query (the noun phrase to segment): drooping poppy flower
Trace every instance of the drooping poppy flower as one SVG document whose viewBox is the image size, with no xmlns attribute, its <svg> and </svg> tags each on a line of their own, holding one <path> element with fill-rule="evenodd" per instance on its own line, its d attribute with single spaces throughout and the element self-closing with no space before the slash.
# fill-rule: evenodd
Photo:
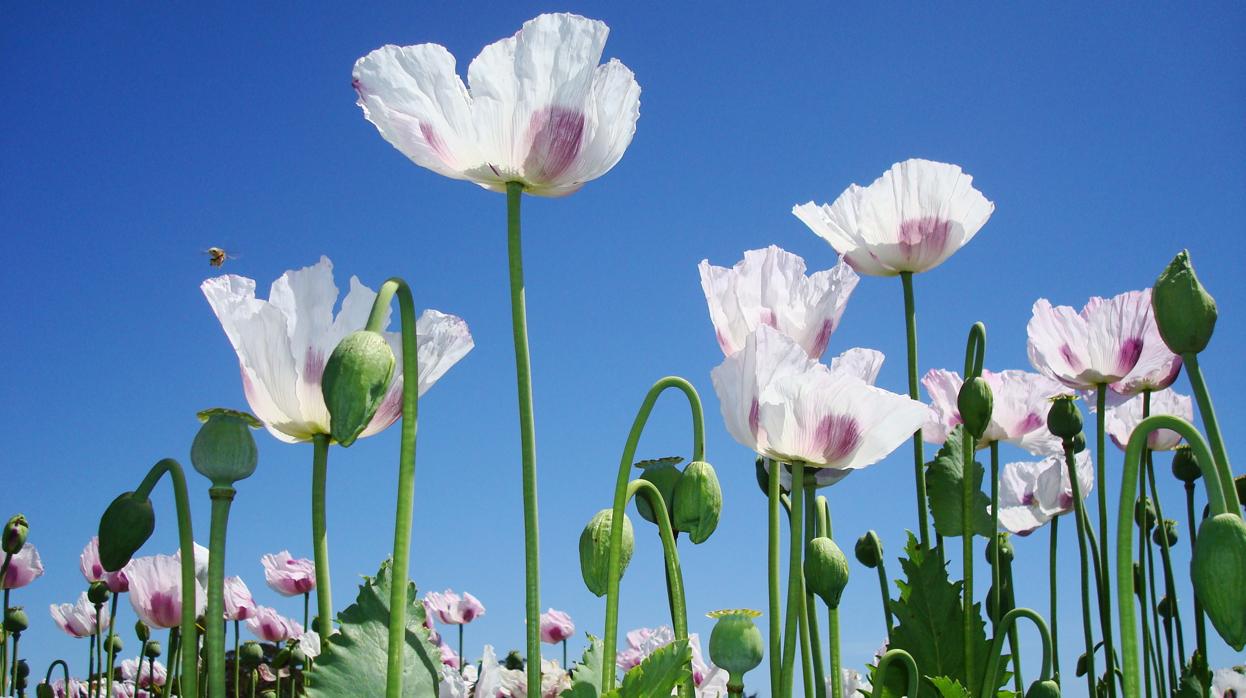
<svg viewBox="0 0 1246 698">
<path fill-rule="evenodd" d="M 102 606 L 97 617 L 95 606 L 89 599 L 87 593 L 83 591 L 75 603 L 54 604 L 50 605 L 50 613 L 57 626 L 72 637 L 83 638 L 98 634 L 111 626 L 111 617 L 109 608 L 107 604 Z"/>
<path fill-rule="evenodd" d="M 80 555 L 80 570 L 88 583 L 101 582 L 105 583 L 111 593 L 117 594 L 127 592 L 129 584 L 124 569 L 113 572 L 105 571 L 100 561 L 98 546 L 98 536 L 94 536 L 87 544 Z"/>
<path fill-rule="evenodd" d="M 1069 306 L 1054 306 L 1046 299 L 1039 299 L 1033 306 L 1032 317 L 1027 326 L 1029 359 L 1036 370 L 1076 390 L 1091 390 L 1101 384 L 1110 385 L 1126 377 L 1136 366 L 1142 354 L 1147 335 L 1147 325 L 1151 320 L 1150 290 L 1125 292 L 1110 299 L 1092 297 L 1079 313 Z"/>
<path fill-rule="evenodd" d="M 245 582 L 238 575 L 224 578 L 223 591 L 224 615 L 225 619 L 233 621 L 240 621 L 247 620 L 255 614 L 257 606 Z"/>
<path fill-rule="evenodd" d="M 249 631 L 258 638 L 267 642 L 280 643 L 290 639 L 297 638 L 305 634 L 302 624 L 283 616 L 274 609 L 264 606 L 257 606 L 254 614 L 246 620 L 246 625 Z"/>
<path fill-rule="evenodd" d="M 876 276 L 894 276 L 903 272 L 919 273 L 936 267 L 971 240 L 992 214 L 995 205 L 972 186 L 972 177 L 955 165 L 919 159 L 911 159 L 894 165 L 867 188 L 853 184 L 831 204 L 819 206 L 811 202 L 793 207 L 793 213 L 814 232 L 828 242 L 858 273 Z"/>
<path fill-rule="evenodd" d="M 575 626 L 570 616 L 565 612 L 551 608 L 545 613 L 541 614 L 540 636 L 542 641 L 549 644 L 558 644 L 573 636 L 575 632 Z"/>
<path fill-rule="evenodd" d="M 806 276 L 804 259 L 773 245 L 765 249 L 745 251 L 744 259 L 730 268 L 714 266 L 704 259 L 699 264 L 701 283 L 720 347 L 729 356 L 742 348 L 748 335 L 760 325 L 769 325 L 795 339 L 813 359 L 820 358 L 825 351 L 859 279 L 856 273 L 842 260 L 833 268 Z"/>
<path fill-rule="evenodd" d="M 1019 462 L 1006 464 L 1001 471 L 999 498 L 1000 505 L 999 520 L 1001 526 L 1012 533 L 1023 536 L 1028 535 L 1055 517 L 1073 511 L 1073 492 L 1064 455 L 1060 453 L 1035 462 Z M 1080 493 L 1084 500 L 1094 486 L 1094 468 L 1088 451 L 1084 450 L 1074 457 Z"/>
<path fill-rule="evenodd" d="M 495 191 L 505 191 L 508 182 L 521 182 L 526 193 L 551 197 L 568 195 L 608 171 L 619 161 L 631 141 L 639 114 L 639 88 L 631 71 L 615 59 L 599 66 L 609 29 L 604 23 L 571 14 L 544 14 L 526 22 L 515 35 L 486 46 L 467 69 L 468 88 L 456 73 L 455 59 L 445 47 L 435 44 L 381 47 L 355 62 L 352 81 L 364 114 L 386 140 L 415 163 L 447 177 L 470 181 Z"/>
<path fill-rule="evenodd" d="M 1014 444 L 1036 455 L 1048 455 L 1063 451 L 1061 441 L 1049 432 L 1046 425 L 1046 416 L 1052 397 L 1069 392 L 1061 384 L 1041 374 L 1018 370 L 995 372 L 984 370 L 982 374 L 992 392 L 993 408 L 991 419 L 976 448 L 984 448 L 994 441 Z M 956 401 L 964 379 L 958 373 L 941 369 L 932 369 L 921 380 L 931 400 L 932 418 L 922 428 L 923 437 L 928 443 L 942 444 L 953 429 L 963 423 Z"/>
<path fill-rule="evenodd" d="M 327 359 L 342 338 L 365 327 L 376 293 L 352 277 L 349 290 L 336 317 L 332 314 L 338 295 L 329 258 L 323 256 L 316 265 L 289 271 L 272 284 L 267 301 L 256 298 L 256 281 L 231 274 L 206 280 L 201 287 L 238 356 L 244 390 L 250 409 L 276 438 L 291 443 L 310 440 L 315 434 L 329 434 L 330 417 L 319 386 Z M 473 347 L 468 327 L 460 318 L 426 309 L 417 322 L 419 389 L 421 395 Z M 398 362 L 389 391 L 362 436 L 374 435 L 391 425 L 401 414 L 401 334 L 386 332 Z"/>
<path fill-rule="evenodd" d="M 834 370 L 810 358 L 794 340 L 767 326 L 762 326 L 750 336 L 742 350 L 728 358 L 711 372 L 728 430 L 737 441 L 765 457 L 784 462 L 800 461 L 815 467 L 849 470 L 863 468 L 886 456 L 907 439 L 927 420 L 929 411 L 925 405 L 909 398 L 877 388 L 846 368 Z"/>
<path fill-rule="evenodd" d="M 1131 436 L 1143 417 L 1143 396 L 1139 395 L 1114 405 L 1109 402 L 1105 417 L 1105 426 L 1107 434 L 1118 447 L 1124 450 Z M 1188 421 L 1193 421 L 1193 402 L 1190 396 L 1180 394 L 1170 388 L 1151 393 L 1150 402 L 1150 415 L 1173 415 Z M 1147 447 L 1156 451 L 1166 451 L 1175 449 L 1183 439 L 1177 432 L 1166 429 L 1151 431 L 1147 439 Z M 1095 408 L 1094 403 L 1090 402 L 1092 413 Z"/>
<path fill-rule="evenodd" d="M 181 563 L 176 557 L 167 555 L 157 555 L 147 557 L 135 558 L 126 568 L 130 584 L 129 599 L 136 614 L 150 627 L 167 629 L 178 626 L 181 620 L 182 604 Z M 204 588 L 195 580 L 195 592 L 196 616 L 203 614 L 206 606 L 206 594 Z"/>
<path fill-rule="evenodd" d="M 33 544 L 27 542 L 22 547 L 19 552 L 11 556 L 8 567 L 0 581 L 0 589 L 15 589 L 27 586 L 37 578 L 43 575 L 44 568 L 37 550 Z"/>
<path fill-rule="evenodd" d="M 262 555 L 261 562 L 265 571 L 265 579 L 268 586 L 276 592 L 285 596 L 297 596 L 309 593 L 316 588 L 315 565 L 312 560 L 304 558 L 293 558 L 287 549 L 278 553 Z"/>
<path fill-rule="evenodd" d="M 465 625 L 485 614 L 485 607 L 470 593 L 464 592 L 461 596 L 450 589 L 442 593 L 434 592 L 428 592 L 423 601 L 427 614 L 441 623 L 451 625 Z"/>
</svg>

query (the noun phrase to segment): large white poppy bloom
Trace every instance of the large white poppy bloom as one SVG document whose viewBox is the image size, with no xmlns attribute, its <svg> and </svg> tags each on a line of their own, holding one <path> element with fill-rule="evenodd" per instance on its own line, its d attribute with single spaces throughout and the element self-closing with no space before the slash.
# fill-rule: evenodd
<svg viewBox="0 0 1246 698">
<path fill-rule="evenodd" d="M 991 419 L 983 436 L 977 444 L 977 448 L 984 448 L 994 441 L 1012 443 L 1036 455 L 1047 455 L 1063 451 L 1061 440 L 1049 432 L 1046 426 L 1046 418 L 1051 398 L 1069 392 L 1060 383 L 1040 374 L 1018 370 L 1006 370 L 998 373 L 984 370 L 982 374 L 992 392 L 993 408 Z M 931 400 L 932 419 L 922 427 L 923 437 L 929 443 L 942 444 L 953 429 L 964 422 L 956 402 L 964 380 L 959 373 L 942 369 L 932 369 L 921 380 Z"/>
<path fill-rule="evenodd" d="M 365 327 L 376 293 L 354 278 L 335 318 L 333 312 L 338 295 L 329 258 L 323 256 L 316 265 L 286 272 L 272 284 L 267 301 L 256 298 L 255 280 L 230 274 L 206 280 L 201 287 L 239 357 L 244 391 L 251 410 L 277 439 L 291 443 L 310 440 L 316 434 L 330 434 L 330 417 L 322 395 L 320 384 L 326 360 L 343 337 Z M 428 309 L 417 320 L 419 391 L 421 395 L 473 347 L 473 340 L 463 319 Z M 390 426 L 401 414 L 401 334 L 394 331 L 385 333 L 398 361 L 389 391 L 362 436 L 370 436 Z"/>
<path fill-rule="evenodd" d="M 529 194 L 563 197 L 610 170 L 619 161 L 633 137 L 639 113 L 639 87 L 631 71 L 616 59 L 599 66 L 609 29 L 604 23 L 571 14 L 544 14 L 525 23 L 516 35 L 489 45 L 468 65 L 468 89 L 456 73 L 455 58 L 442 45 L 384 46 L 357 60 L 352 74 L 359 105 L 384 138 L 416 164 L 452 178 L 472 181 L 493 191 L 505 191 L 507 182 L 521 182 Z"/>
<path fill-rule="evenodd" d="M 856 273 L 842 259 L 834 268 L 805 276 L 806 262 L 799 256 L 772 245 L 766 249 L 745 251 L 744 259 L 730 268 L 714 266 L 704 259 L 699 264 L 701 283 L 720 345 L 725 355 L 730 355 L 742 348 L 748 335 L 760 325 L 769 325 L 795 339 L 812 358 L 819 358 L 824 353 L 859 279 Z"/>
<path fill-rule="evenodd" d="M 1008 463 L 1001 470 L 999 500 L 1000 506 L 999 521 L 1002 528 L 1024 537 L 1057 516 L 1073 510 L 1072 485 L 1063 454 L 1049 456 L 1042 461 Z M 1088 450 L 1084 450 L 1074 457 L 1080 493 L 1084 500 L 1094 486 L 1094 469 Z"/>
<path fill-rule="evenodd" d="M 1123 450 L 1143 417 L 1143 396 L 1139 395 L 1115 405 L 1109 404 L 1106 411 L 1105 420 L 1106 431 L 1116 445 Z M 1165 389 L 1151 394 L 1150 405 L 1150 415 L 1173 415 L 1188 421 L 1193 421 L 1193 407 L 1192 398 L 1170 389 Z M 1146 446 L 1152 450 L 1168 451 L 1174 449 L 1182 442 L 1182 437 L 1177 432 L 1166 429 L 1159 429 L 1149 433 Z M 1091 402 L 1091 411 L 1095 411 L 1095 405 Z"/>
<path fill-rule="evenodd" d="M 874 276 L 895 276 L 902 272 L 924 272 L 937 266 L 970 241 L 991 216 L 995 205 L 972 185 L 972 177 L 955 165 L 919 159 L 911 159 L 894 165 L 867 188 L 852 184 L 832 204 L 819 206 L 811 202 L 793 207 L 793 213 L 813 231 L 833 246 L 857 272 Z"/>
<path fill-rule="evenodd" d="M 870 385 L 854 371 L 842 367 L 834 370 L 809 357 L 797 342 L 765 324 L 750 335 L 743 349 L 730 357 L 712 371 L 712 379 L 729 433 L 738 441 L 763 456 L 783 462 L 801 461 L 811 466 L 847 470 L 863 468 L 885 457 L 916 431 L 928 418 L 929 409 L 920 402 Z"/>
<path fill-rule="evenodd" d="M 1137 362 L 1132 370 L 1123 378 L 1110 386 L 1111 390 L 1116 394 L 1128 397 L 1136 396 L 1145 391 L 1161 391 L 1171 386 L 1180 373 L 1182 362 L 1181 358 L 1170 350 L 1161 337 L 1152 311 L 1147 317 L 1143 337 L 1143 345 Z M 1151 289 L 1147 289 L 1142 292 L 1148 305 L 1150 305 Z"/>
<path fill-rule="evenodd" d="M 1070 306 L 1054 306 L 1044 297 L 1033 305 L 1032 317 L 1027 326 L 1029 359 L 1036 370 L 1076 390 L 1094 390 L 1098 385 L 1116 383 L 1133 371 L 1142 355 L 1147 335 L 1147 325 L 1151 320 L 1150 291 L 1128 291 L 1109 299 L 1092 297 L 1079 313 Z"/>
</svg>

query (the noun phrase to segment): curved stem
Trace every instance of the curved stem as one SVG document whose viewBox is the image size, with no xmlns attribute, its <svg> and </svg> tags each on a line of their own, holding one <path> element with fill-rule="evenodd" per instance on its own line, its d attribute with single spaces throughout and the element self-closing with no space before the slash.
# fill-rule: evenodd
<svg viewBox="0 0 1246 698">
<path fill-rule="evenodd" d="M 1210 395 L 1195 353 L 1182 354 L 1182 359 L 1198 405 L 1198 409 L 1206 431 L 1211 452 L 1214 456 L 1214 465 L 1223 486 L 1222 497 L 1228 509 L 1240 515 L 1240 505 L 1233 483 L 1233 476 Z"/>
<path fill-rule="evenodd" d="M 55 659 L 49 666 L 45 675 L 44 684 L 50 684 L 50 678 L 57 665 L 60 665 L 63 671 L 63 678 L 66 692 L 70 691 L 70 674 L 66 660 L 62 659 Z"/>
<path fill-rule="evenodd" d="M 904 299 L 906 327 L 908 382 L 910 399 L 920 400 L 919 386 L 915 303 L 912 276 L 912 272 L 901 272 Z M 921 429 L 913 434 L 914 466 L 918 515 L 918 526 L 922 547 L 928 549 L 930 545 L 929 522 L 926 493 L 925 467 Z"/>
<path fill-rule="evenodd" d="M 803 509 L 804 497 L 798 495 L 803 490 L 805 465 L 800 461 L 791 462 L 792 475 L 792 485 L 789 548 L 788 592 L 784 626 L 783 659 L 781 669 L 781 698 L 791 698 L 794 684 L 794 668 L 800 603 L 804 595 L 802 556 L 803 542 Z"/>
<path fill-rule="evenodd" d="M 228 516 L 235 490 L 231 487 L 214 486 L 210 488 L 211 508 L 207 604 L 205 616 L 205 641 L 207 645 L 207 689 L 210 696 L 226 696 L 225 669 L 225 639 L 222 619 L 224 615 L 223 596 L 224 571 Z"/>
<path fill-rule="evenodd" d="M 905 667 L 908 680 L 908 689 L 905 695 L 911 698 L 919 695 L 921 677 L 914 659 L 908 652 L 898 649 L 893 649 L 886 652 L 880 659 L 875 672 L 878 684 L 884 685 L 887 671 L 894 660 L 899 660 Z"/>
<path fill-rule="evenodd" d="M 962 502 L 961 515 L 962 528 L 963 608 L 963 618 L 962 622 L 964 662 L 967 677 L 978 676 L 975 672 L 975 652 L 973 622 L 976 615 L 973 609 L 974 586 L 973 571 L 973 545 L 974 533 L 971 523 L 973 516 L 972 508 L 975 465 L 974 458 L 975 439 L 966 432 L 963 442 Z"/>
<path fill-rule="evenodd" d="M 326 642 L 333 629 L 332 619 L 333 613 L 326 519 L 326 498 L 327 462 L 330 439 L 329 434 L 314 434 L 313 439 L 312 494 L 311 517 L 316 583 L 317 606 L 319 619 L 319 634 L 322 644 Z"/>
<path fill-rule="evenodd" d="M 1070 479 L 1073 497 L 1074 513 L 1080 561 L 1083 630 L 1085 643 L 1086 673 L 1088 688 L 1087 696 L 1091 698 L 1095 697 L 1094 644 L 1090 607 L 1089 581 L 1090 567 L 1088 560 L 1084 504 L 1076 471 L 1075 455 L 1071 441 L 1066 439 L 1063 443 L 1065 455 L 1066 468 Z"/>
<path fill-rule="evenodd" d="M 685 395 L 692 413 L 693 443 L 693 461 L 705 460 L 703 412 L 700 399 L 694 387 L 683 378 L 668 376 L 659 380 L 649 389 L 634 420 L 621 457 L 614 495 L 612 521 L 621 522 L 625 512 L 628 485 L 639 441 L 658 397 L 667 389 L 677 389 Z M 611 526 L 607 584 L 604 651 L 602 670 L 602 691 L 608 691 L 615 686 L 615 664 L 617 637 L 619 587 L 622 567 L 621 559 L 623 526 Z M 536 630 L 539 645 L 539 624 L 532 624 L 528 631 Z M 775 518 L 772 535 L 777 534 L 777 517 Z M 777 477 L 777 472 L 771 472 L 772 479 Z"/>
<path fill-rule="evenodd" d="M 1050 530 L 1049 565 L 1049 607 L 1050 625 L 1053 649 L 1052 653 L 1053 665 L 1053 675 L 1058 680 L 1060 675 L 1059 660 L 1058 611 L 1057 573 L 1058 527 L 1060 516 L 1052 518 Z"/>
<path fill-rule="evenodd" d="M 1151 673 L 1154 658 L 1152 638 L 1148 616 L 1147 587 L 1145 583 L 1140 586 L 1136 594 L 1141 615 L 1143 654 L 1143 664 L 1144 676 L 1143 684 L 1147 697 L 1151 697 L 1152 677 Z M 1135 574 L 1140 574 L 1144 572 L 1147 552 L 1147 520 L 1144 512 L 1137 520 L 1139 555 Z M 1138 506 L 1142 506 L 1146 500 L 1145 493 L 1145 482 L 1139 492 Z M 1142 467 L 1147 467 L 1144 460 Z M 1144 416 L 1147 411 L 1144 405 Z"/>
<path fill-rule="evenodd" d="M 771 695 L 777 698 L 780 694 L 781 658 L 782 653 L 779 591 L 780 541 L 780 517 L 779 512 L 782 495 L 780 473 L 781 463 L 768 459 L 768 544 L 767 557 L 769 620 L 769 659 L 771 687 Z"/>
<path fill-rule="evenodd" d="M 883 609 L 888 643 L 890 640 L 891 633 L 893 629 L 893 619 L 890 607 L 889 584 L 884 561 L 880 558 L 877 570 L 881 599 Z"/>
<path fill-rule="evenodd" d="M 1159 545 L 1161 549 L 1161 560 L 1165 583 L 1166 594 L 1170 597 L 1173 610 L 1173 616 L 1176 624 L 1178 645 L 1182 659 L 1186 657 L 1184 645 L 1184 633 L 1183 626 L 1181 621 L 1169 546 L 1167 536 L 1161 534 Z M 1143 459 L 1140 466 L 1147 482 L 1142 485 L 1149 484 L 1152 498 L 1156 511 L 1158 525 L 1162 527 L 1165 520 L 1155 481 L 1154 469 L 1151 462 L 1151 452 L 1149 448 L 1143 448 Z M 1206 658 L 1205 636 L 1198 648 Z M 1193 540 L 1196 534 L 1192 529 L 1189 535 Z"/>
<path fill-rule="evenodd" d="M 672 623 L 675 641 L 688 640 L 686 602 L 682 574 L 674 534 L 670 522 L 670 517 L 660 492 L 651 482 L 639 478 L 630 482 L 627 489 L 627 496 L 629 500 L 638 493 L 644 493 L 657 519 L 669 584 L 669 595 L 672 605 Z M 692 698 L 693 690 L 692 678 L 690 677 L 679 685 L 679 698 Z"/>
<path fill-rule="evenodd" d="M 118 602 L 118 594 L 113 593 L 110 603 L 109 629 L 107 641 L 108 649 L 108 657 L 106 687 L 106 695 L 110 697 L 113 696 L 113 691 L 115 651 L 113 638 L 115 637 L 116 618 Z M 16 661 L 16 642 L 15 645 L 15 656 L 14 661 Z"/>
<path fill-rule="evenodd" d="M 1106 416 L 1106 402 L 1107 384 L 1098 384 L 1096 392 L 1096 437 L 1097 481 L 1099 538 L 1103 544 L 1099 551 L 1102 576 L 1100 600 L 1101 613 L 1106 620 L 1103 626 L 1103 636 L 1108 692 L 1109 696 L 1116 696 L 1115 665 L 1115 652 L 1111 619 L 1112 610 L 1111 589 L 1111 573 L 1108 557 L 1108 544 L 1109 538 L 1107 497 L 1105 424 Z M 1132 613 L 1132 595 L 1127 602 Z"/>
<path fill-rule="evenodd" d="M 805 629 L 801 632 L 808 635 L 807 643 L 811 657 L 813 686 L 815 698 L 826 698 L 826 678 L 822 652 L 820 631 L 817 619 L 817 597 L 806 588 L 803 611 L 804 615 Z M 805 539 L 806 549 L 812 539 L 818 535 L 818 508 L 815 483 L 811 481 L 805 486 Z"/>
<path fill-rule="evenodd" d="M 1005 637 L 1015 624 L 1017 619 L 1023 617 L 1032 621 L 1039 633 L 1042 641 L 1043 653 L 1039 681 L 1045 681 L 1051 679 L 1051 666 L 1052 646 L 1050 634 L 1046 622 L 1037 612 L 1027 608 L 1018 608 L 1010 611 L 1002 617 L 988 654 L 988 661 L 979 696 L 987 696 L 994 695 L 994 688 L 997 683 L 999 663 Z"/>
</svg>

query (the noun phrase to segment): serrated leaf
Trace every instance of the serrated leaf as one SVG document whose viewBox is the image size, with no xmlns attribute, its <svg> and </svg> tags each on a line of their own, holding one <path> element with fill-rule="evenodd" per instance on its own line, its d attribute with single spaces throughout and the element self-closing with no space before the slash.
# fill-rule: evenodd
<svg viewBox="0 0 1246 698">
<path fill-rule="evenodd" d="M 962 504 L 964 499 L 962 487 L 964 468 L 963 446 L 965 435 L 963 426 L 959 426 L 951 431 L 934 459 L 927 465 L 926 480 L 928 497 L 936 531 L 946 537 L 960 537 L 964 529 L 962 521 Z M 972 529 L 975 535 L 987 537 L 992 536 L 993 520 L 989 513 L 990 498 L 981 491 L 985 470 L 976 460 L 973 464 Z"/>
<path fill-rule="evenodd" d="M 968 690 L 962 685 L 960 681 L 944 676 L 937 677 L 926 677 L 934 686 L 941 698 L 971 698 Z"/>
<path fill-rule="evenodd" d="M 659 696 L 669 696 L 677 684 L 691 676 L 691 649 L 687 640 L 677 640 L 654 651 L 638 665 L 627 672 L 618 692 L 620 698 L 655 698 Z"/>
<path fill-rule="evenodd" d="M 600 693 L 604 649 L 603 642 L 595 636 L 588 634 L 589 645 L 585 650 L 580 661 L 569 671 L 572 681 L 572 686 L 561 694 L 561 698 L 597 698 Z"/>
<path fill-rule="evenodd" d="M 327 640 L 313 668 L 307 673 L 308 683 L 305 691 L 310 698 L 340 698 L 344 696 L 385 696 L 389 617 L 389 603 L 392 581 L 392 561 L 386 559 L 373 579 L 366 576 L 355 602 L 339 614 L 340 629 Z M 440 679 L 441 663 L 439 650 L 429 642 L 423 606 L 418 599 L 415 585 L 408 582 L 404 655 L 403 698 L 437 698 Z"/>
</svg>

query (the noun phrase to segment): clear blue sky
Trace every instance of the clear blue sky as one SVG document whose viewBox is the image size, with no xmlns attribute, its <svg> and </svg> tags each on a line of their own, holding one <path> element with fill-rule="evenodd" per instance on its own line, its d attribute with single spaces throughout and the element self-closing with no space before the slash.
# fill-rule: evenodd
<svg viewBox="0 0 1246 698">
<path fill-rule="evenodd" d="M 478 345 L 422 402 L 413 576 L 422 589 L 470 589 L 489 609 L 467 632 L 473 657 L 486 640 L 504 650 L 522 645 L 522 552 L 518 442 L 505 260 L 503 197 L 417 168 L 381 139 L 355 106 L 349 75 L 354 59 L 385 43 L 442 42 L 465 64 L 482 48 L 542 11 L 567 9 L 605 20 L 613 30 L 605 52 L 632 67 L 644 91 L 636 139 L 616 169 L 568 199 L 525 201 L 525 238 L 541 486 L 543 604 L 569 610 L 580 629 L 600 633 L 604 604 L 583 589 L 575 546 L 584 521 L 610 501 L 618 456 L 636 407 L 651 382 L 668 373 L 686 376 L 701 389 L 706 405 L 710 454 L 725 489 L 724 521 L 709 543 L 682 547 L 694 631 L 709 632 L 703 613 L 722 607 L 765 607 L 764 504 L 754 482 L 752 456 L 723 429 L 708 373 L 721 359 L 698 286 L 697 261 L 730 265 L 746 250 L 775 243 L 803 255 L 815 270 L 833 265 L 833 251 L 788 212 L 795 202 L 832 200 L 851 182 L 868 183 L 896 160 L 919 156 L 961 164 L 998 209 L 976 240 L 940 268 L 917 279 L 923 369 L 958 366 L 968 325 L 983 319 L 991 336 L 988 368 L 1027 368 L 1024 329 L 1035 298 L 1066 304 L 1147 286 L 1176 251 L 1187 246 L 1223 313 L 1205 363 L 1233 454 L 1243 459 L 1246 375 L 1238 369 L 1246 328 L 1241 267 L 1246 181 L 1244 13 L 1241 5 L 1086 7 L 1073 4 L 850 7 L 822 3 L 724 6 L 665 3 L 543 5 L 515 2 L 466 6 L 451 4 L 92 7 L 29 3 L 10 6 L 0 30 L 0 214 L 5 254 L 0 321 L 5 327 L 0 515 L 25 511 L 48 572 L 12 600 L 29 608 L 34 627 L 21 644 L 39 673 L 56 654 L 82 666 L 86 647 L 56 631 L 45 608 L 80 591 L 77 557 L 105 505 L 162 456 L 187 459 L 197 409 L 244 406 L 234 354 L 197 287 L 212 272 L 200 250 L 218 244 L 241 255 L 226 270 L 256 278 L 263 290 L 280 272 L 331 256 L 343 290 L 351 273 L 373 286 L 394 273 L 411 281 L 420 304 L 463 316 Z M 308 557 L 310 446 L 288 446 L 260 433 L 261 467 L 235 500 L 227 572 L 244 576 L 261 601 L 296 616 L 302 610 L 265 589 L 258 557 L 284 548 Z M 330 535 L 337 607 L 350 602 L 357 573 L 373 573 L 391 546 L 397 429 L 330 454 Z M 847 548 L 867 528 L 879 529 L 893 561 L 914 518 L 910 455 L 905 450 L 829 491 L 841 543 Z M 830 352 L 861 344 L 887 353 L 880 384 L 904 390 L 900 282 L 866 277 L 857 289 Z M 666 623 L 658 538 L 646 523 L 624 585 L 624 626 Z M 860 667 L 884 637 L 875 581 L 854 561 L 844 614 L 845 662 Z M 689 454 L 686 409 L 673 400 L 656 410 L 643 455 Z M 1045 609 L 1045 533 L 1018 542 L 1019 602 Z M 1077 651 L 1076 565 L 1071 534 L 1065 540 L 1062 634 L 1066 668 Z M 158 532 L 144 552 L 171 552 L 175 544 L 171 497 L 160 492 Z M 198 537 L 207 538 L 207 482 L 193 474 Z M 1160 457 L 1166 509 L 1180 514 L 1180 491 Z M 1217 640 L 1212 664 L 1228 664 L 1232 651 Z"/>
</svg>

